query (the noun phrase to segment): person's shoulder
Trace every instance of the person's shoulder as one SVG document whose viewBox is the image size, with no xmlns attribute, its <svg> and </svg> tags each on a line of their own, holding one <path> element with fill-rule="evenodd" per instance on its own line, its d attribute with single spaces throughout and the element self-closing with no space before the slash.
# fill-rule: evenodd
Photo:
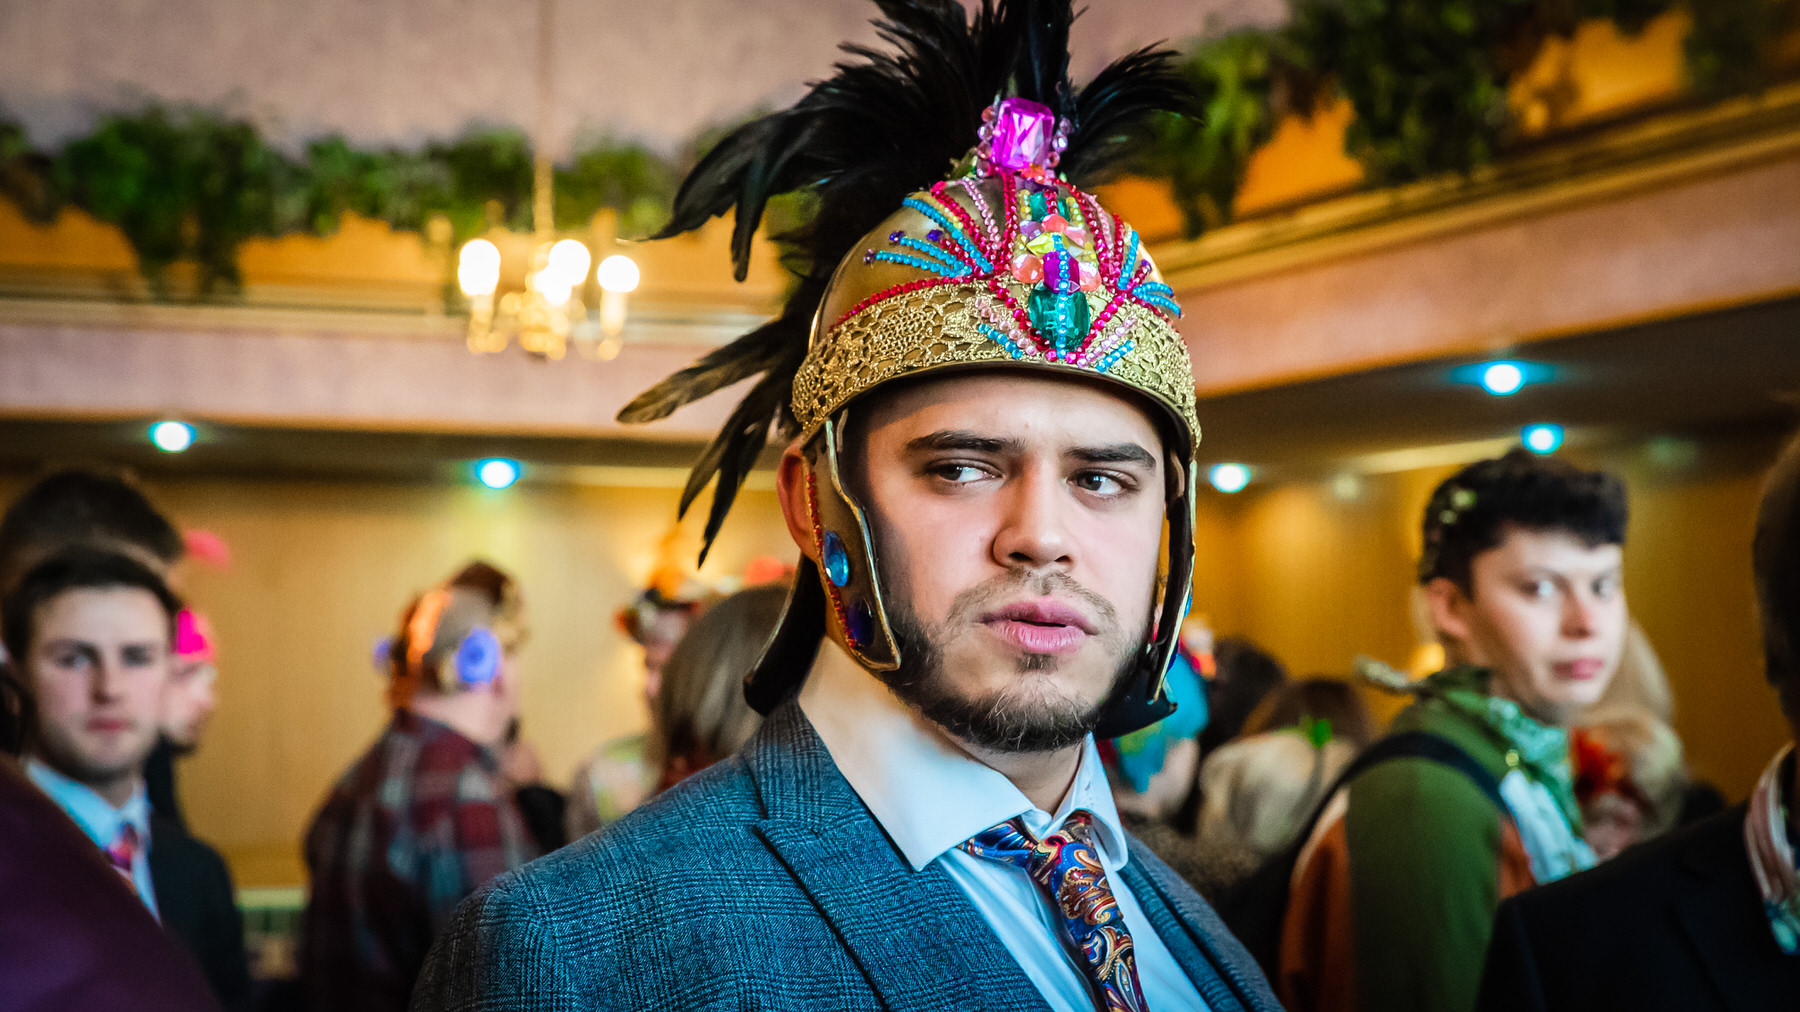
<svg viewBox="0 0 1800 1012">
<path fill-rule="evenodd" d="M 604 884 L 613 888 L 626 879 L 650 881 L 713 873 L 741 858 L 747 846 L 762 849 L 754 836 L 754 826 L 765 817 L 755 786 L 741 759 L 734 757 L 712 766 L 658 794 L 612 824 L 534 862 L 511 875 L 527 880 L 544 882 L 552 893 L 561 887 L 588 889 Z"/>
<path fill-rule="evenodd" d="M 220 853 L 181 824 L 159 813 L 153 813 L 150 822 L 150 853 L 153 860 L 160 854 L 167 862 L 179 865 L 186 869 L 229 880 L 228 866 Z"/>
<path fill-rule="evenodd" d="M 1349 790 L 1349 818 L 1360 820 L 1367 818 L 1404 822 L 1427 821 L 1440 828 L 1458 821 L 1484 825 L 1499 820 L 1500 807 L 1468 773 L 1434 759 L 1421 756 L 1400 756 L 1383 761 L 1358 771 L 1346 784 Z"/>
<path fill-rule="evenodd" d="M 1741 865 L 1748 874 L 1743 832 L 1745 806 L 1739 805 L 1665 836 L 1629 849 L 1613 859 L 1581 873 L 1527 891 L 1506 901 L 1531 920 L 1558 920 L 1606 911 L 1605 918 L 1615 920 L 1622 911 L 1667 897 L 1667 886 L 1678 878 L 1684 868 L 1711 874 L 1726 873 Z"/>
</svg>

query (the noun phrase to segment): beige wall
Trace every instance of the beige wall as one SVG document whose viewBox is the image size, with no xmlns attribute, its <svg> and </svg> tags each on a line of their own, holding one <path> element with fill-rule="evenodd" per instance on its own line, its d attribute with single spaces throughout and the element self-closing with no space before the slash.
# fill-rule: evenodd
<svg viewBox="0 0 1800 1012">
<path fill-rule="evenodd" d="M 549 780 L 564 784 L 577 761 L 601 740 L 644 727 L 639 653 L 615 627 L 612 612 L 630 599 L 655 567 L 658 545 L 675 516 L 675 489 L 516 487 L 501 493 L 475 488 L 326 481 L 150 480 L 148 489 L 182 525 L 215 531 L 229 543 L 234 558 L 227 572 L 187 563 L 183 590 L 214 622 L 220 646 L 220 707 L 201 750 L 180 768 L 182 798 L 197 831 L 226 853 L 243 886 L 300 883 L 299 842 L 312 811 L 338 773 L 370 742 L 383 721 L 382 682 L 372 666 L 373 645 L 390 630 L 408 596 L 444 578 L 469 557 L 483 556 L 518 575 L 526 596 L 532 635 L 520 659 L 525 675 L 522 728 L 538 746 Z M 735 575 L 755 555 L 791 553 L 771 492 L 744 492 L 702 576 Z M 19 475 L 0 477 L 0 500 L 9 501 L 24 484 Z M 696 526 L 690 522 L 680 559 L 692 563 Z"/>
<path fill-rule="evenodd" d="M 1775 456 L 1776 436 L 1761 433 L 1651 449 L 1651 444 L 1633 444 L 1572 456 L 1583 463 L 1613 468 L 1628 481 L 1633 512 L 1625 557 L 1628 602 L 1666 667 L 1676 700 L 1676 724 L 1696 773 L 1716 783 L 1731 799 L 1742 799 L 1788 732 L 1763 676 L 1749 564 L 1750 530 L 1762 471 Z M 1326 482 L 1248 489 L 1236 496 L 1206 495 L 1202 499 L 1195 611 L 1210 617 L 1220 633 L 1246 635 L 1279 656 L 1294 674 L 1348 674 L 1353 656 L 1362 653 L 1404 668 L 1422 645 L 1409 618 L 1409 593 L 1419 545 L 1418 518 L 1431 489 L 1454 468 L 1443 467 L 1367 477 L 1356 500 L 1341 501 Z"/>
</svg>

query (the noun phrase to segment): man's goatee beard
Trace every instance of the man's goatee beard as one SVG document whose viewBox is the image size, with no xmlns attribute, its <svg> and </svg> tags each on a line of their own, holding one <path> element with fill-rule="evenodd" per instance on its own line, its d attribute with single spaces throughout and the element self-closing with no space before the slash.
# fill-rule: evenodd
<svg viewBox="0 0 1800 1012">
<path fill-rule="evenodd" d="M 1047 698 L 1025 686 L 980 697 L 959 695 L 944 671 L 944 658 L 936 640 L 898 594 L 887 600 L 888 619 L 903 661 L 898 669 L 876 674 L 901 699 L 956 739 L 1000 753 L 1030 753 L 1060 750 L 1080 743 L 1097 727 L 1106 705 L 1133 669 L 1133 651 L 1125 650 L 1105 693 L 1091 705 L 1069 698 Z M 1058 658 L 1041 654 L 1022 654 L 1017 665 L 1021 675 L 1053 668 Z M 1081 596 L 1102 611 L 1102 628 L 1118 629 L 1110 604 L 1083 590 Z M 952 615 L 971 610 L 953 604 Z"/>
</svg>

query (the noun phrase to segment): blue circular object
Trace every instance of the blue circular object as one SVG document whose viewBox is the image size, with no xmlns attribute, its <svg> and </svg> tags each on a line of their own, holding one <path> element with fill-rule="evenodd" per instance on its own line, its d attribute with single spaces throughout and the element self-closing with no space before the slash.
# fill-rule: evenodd
<svg viewBox="0 0 1800 1012">
<path fill-rule="evenodd" d="M 487 628 L 477 628 L 464 637 L 456 652 L 454 662 L 459 680 L 466 686 L 474 687 L 490 683 L 498 675 L 502 649 L 497 637 Z"/>
<path fill-rule="evenodd" d="M 872 642 L 874 631 L 874 619 L 869 607 L 864 601 L 856 600 L 851 602 L 846 610 L 847 628 L 853 646 L 860 649 Z"/>
<path fill-rule="evenodd" d="M 834 532 L 826 531 L 822 540 L 822 556 L 825 573 L 833 586 L 841 588 L 849 582 L 851 571 L 850 563 L 846 549 L 840 537 Z"/>
</svg>

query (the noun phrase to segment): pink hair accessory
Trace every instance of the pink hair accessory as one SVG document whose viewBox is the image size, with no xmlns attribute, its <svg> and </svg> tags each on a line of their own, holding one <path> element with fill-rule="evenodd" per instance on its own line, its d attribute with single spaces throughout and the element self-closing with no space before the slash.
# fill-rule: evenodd
<svg viewBox="0 0 1800 1012">
<path fill-rule="evenodd" d="M 177 614 L 174 650 L 177 657 L 184 661 L 211 662 L 215 659 L 210 624 L 204 615 L 191 609 L 184 609 Z"/>
<path fill-rule="evenodd" d="M 184 548 L 189 556 L 220 569 L 228 569 L 231 564 L 231 551 L 227 543 L 218 535 L 210 531 L 199 529 L 189 529 L 183 533 Z"/>
</svg>

